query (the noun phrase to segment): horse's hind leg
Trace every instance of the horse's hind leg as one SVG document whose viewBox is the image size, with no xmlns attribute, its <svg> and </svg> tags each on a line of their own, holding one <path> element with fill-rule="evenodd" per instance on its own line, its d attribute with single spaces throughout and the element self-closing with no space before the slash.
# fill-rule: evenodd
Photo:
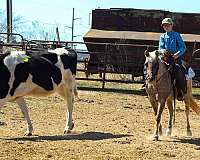
<svg viewBox="0 0 200 160">
<path fill-rule="evenodd" d="M 187 127 L 187 136 L 192 136 L 192 132 L 190 128 L 189 116 L 190 108 L 190 101 L 189 97 L 185 97 L 185 111 L 186 115 Z"/>
<path fill-rule="evenodd" d="M 186 92 L 184 100 L 185 106 L 185 110 L 187 125 L 187 136 L 192 136 L 192 132 L 190 128 L 189 116 L 190 108 L 191 104 L 192 106 L 192 100 L 191 102 L 192 98 L 192 81 L 190 80 L 188 81 L 187 82 L 187 94 Z"/>
<path fill-rule="evenodd" d="M 168 126 L 166 133 L 169 137 L 170 136 L 172 132 L 172 127 L 173 113 L 174 115 L 173 111 L 172 98 L 171 97 L 167 99 L 167 105 L 169 113 L 169 117 Z"/>
</svg>

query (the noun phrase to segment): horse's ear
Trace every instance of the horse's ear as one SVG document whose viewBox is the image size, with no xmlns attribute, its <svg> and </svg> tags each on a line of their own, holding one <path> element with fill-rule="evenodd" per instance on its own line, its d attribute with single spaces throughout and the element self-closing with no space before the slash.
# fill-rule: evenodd
<svg viewBox="0 0 200 160">
<path fill-rule="evenodd" d="M 158 50 L 155 50 L 155 53 L 157 57 L 163 54 L 162 53 L 162 52 Z"/>
<path fill-rule="evenodd" d="M 157 50 L 156 49 L 155 53 L 157 57 L 160 55 L 159 51 Z"/>
<path fill-rule="evenodd" d="M 149 51 L 147 50 L 145 50 L 144 55 L 147 57 L 149 57 Z"/>
</svg>

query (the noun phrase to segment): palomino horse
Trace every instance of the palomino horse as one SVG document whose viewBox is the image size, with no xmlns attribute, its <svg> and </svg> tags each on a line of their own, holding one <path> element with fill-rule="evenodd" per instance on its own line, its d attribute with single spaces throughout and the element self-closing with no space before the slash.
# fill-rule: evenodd
<svg viewBox="0 0 200 160">
<path fill-rule="evenodd" d="M 167 131 L 167 135 L 171 135 L 172 129 L 172 121 L 174 113 L 173 104 L 173 86 L 171 80 L 171 76 L 166 66 L 160 57 L 160 53 L 156 50 L 152 52 L 145 51 L 146 61 L 145 60 L 146 70 L 146 91 L 148 95 L 149 99 L 154 111 L 156 119 L 156 129 L 154 135 L 154 140 L 158 140 L 160 135 L 162 134 L 161 120 L 161 116 L 166 102 L 168 107 L 169 113 L 169 118 Z M 198 107 L 192 96 L 192 80 L 187 80 L 187 92 L 184 96 L 185 110 L 187 122 L 187 135 L 191 137 L 192 133 L 190 128 L 189 117 L 189 112 L 191 107 L 193 111 L 195 111 L 199 116 L 200 114 L 200 107 Z"/>
</svg>

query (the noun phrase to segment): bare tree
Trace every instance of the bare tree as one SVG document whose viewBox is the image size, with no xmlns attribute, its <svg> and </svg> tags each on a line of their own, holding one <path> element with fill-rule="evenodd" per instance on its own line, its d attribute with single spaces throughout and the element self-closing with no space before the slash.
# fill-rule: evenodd
<svg viewBox="0 0 200 160">
<path fill-rule="evenodd" d="M 47 24 L 36 21 L 31 21 L 24 19 L 24 17 L 19 15 L 13 14 L 13 33 L 17 33 L 21 34 L 24 38 L 29 40 L 32 39 L 52 40 L 55 40 L 56 36 L 56 29 L 57 25 Z M 1 10 L 0 11 L 0 32 L 5 32 L 7 31 L 6 26 L 6 12 Z M 64 35 L 61 35 L 61 38 L 66 40 L 66 34 L 62 34 Z M 0 40 L 5 40 L 5 36 L 0 35 Z M 64 26 L 59 26 L 60 28 L 58 29 L 63 28 L 61 29 L 64 33 Z M 15 37 L 14 39 L 16 39 Z"/>
</svg>

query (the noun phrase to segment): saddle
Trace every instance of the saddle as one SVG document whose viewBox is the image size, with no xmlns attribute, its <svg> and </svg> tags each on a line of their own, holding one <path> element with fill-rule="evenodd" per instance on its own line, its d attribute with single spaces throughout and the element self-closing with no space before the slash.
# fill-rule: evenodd
<svg viewBox="0 0 200 160">
<path fill-rule="evenodd" d="M 184 100 L 184 94 L 186 94 L 187 90 L 187 85 L 186 78 L 185 73 L 186 75 L 186 69 L 183 65 L 181 62 L 181 64 L 176 61 L 173 57 L 173 53 L 168 52 L 170 51 L 165 51 L 162 56 L 161 59 L 165 64 L 171 76 L 171 80 L 173 87 L 177 92 L 176 96 L 177 100 L 181 101 Z"/>
</svg>

